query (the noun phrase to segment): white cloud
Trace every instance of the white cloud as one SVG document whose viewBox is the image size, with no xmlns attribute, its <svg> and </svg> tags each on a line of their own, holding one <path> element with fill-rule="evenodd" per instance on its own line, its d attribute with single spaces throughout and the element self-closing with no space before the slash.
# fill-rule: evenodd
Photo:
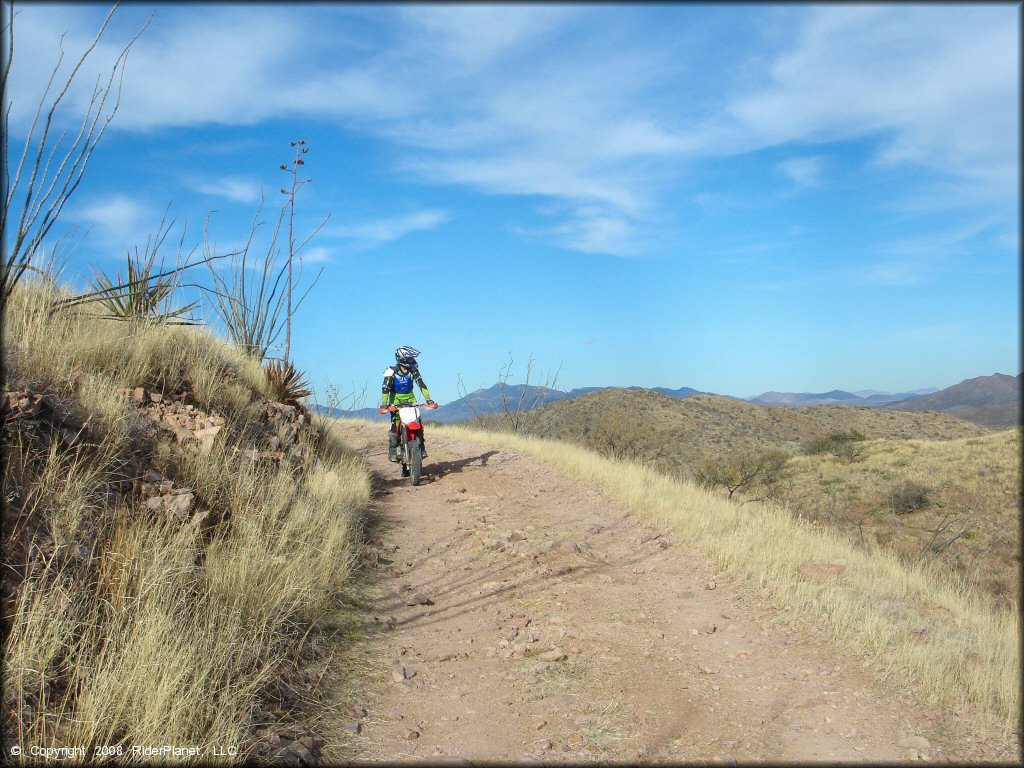
<svg viewBox="0 0 1024 768">
<path fill-rule="evenodd" d="M 1018 232 L 1009 231 L 997 235 L 993 238 L 993 242 L 1000 247 L 1014 251 L 1018 251 L 1020 247 L 1020 240 Z"/>
<path fill-rule="evenodd" d="M 631 254 L 675 203 L 666 192 L 688 175 L 692 162 L 787 144 L 884 137 L 878 164 L 923 166 L 950 176 L 953 196 L 970 184 L 972 201 L 1014 194 L 1019 166 L 1017 97 L 1018 14 L 1012 6 L 810 6 L 793 13 L 795 34 L 773 54 L 760 47 L 727 59 L 730 71 L 709 73 L 686 65 L 685 20 L 680 16 L 677 46 L 651 45 L 653 30 L 617 8 L 465 5 L 453 6 L 159 6 L 156 20 L 130 55 L 117 129 L 146 130 L 164 126 L 249 125 L 273 118 L 332 119 L 398 146 L 398 168 L 426 182 L 465 185 L 493 194 L 535 197 L 549 204 L 555 220 L 549 230 L 565 247 Z M 43 51 L 53 49 L 58 32 L 69 29 L 68 49 L 85 44 L 95 29 L 95 10 L 45 5 L 27 7 L 23 28 L 28 67 L 15 71 L 16 95 L 38 83 Z M 823 159 L 812 155 L 785 160 L 777 168 L 802 187 L 822 182 Z M 368 223 L 354 237 L 382 242 L 429 225 L 395 221 Z M 111 60 L 134 27 L 126 20 L 97 51 L 97 63 Z M 255 200 L 244 179 L 209 191 L 244 203 Z M 144 8 L 125 6 L 128 20 L 142 20 Z M 687 196 L 707 204 L 716 193 L 695 192 Z M 24 103 L 12 114 L 23 123 Z M 763 17 L 751 10 L 751 27 Z"/>
<path fill-rule="evenodd" d="M 120 255 L 127 249 L 141 248 L 146 244 L 147 228 L 153 217 L 150 210 L 134 199 L 121 195 L 102 200 L 84 201 L 68 210 L 68 219 L 89 229 L 91 233 L 90 238 L 98 241 L 101 247 Z"/>
<path fill-rule="evenodd" d="M 396 240 L 414 232 L 434 229 L 449 220 L 452 216 L 449 212 L 441 210 L 426 210 L 404 215 L 358 223 L 337 225 L 324 230 L 323 235 L 327 237 L 338 237 L 361 241 L 367 244 L 376 245 Z"/>
<path fill-rule="evenodd" d="M 107 200 L 93 203 L 80 210 L 80 217 L 91 224 L 110 229 L 126 229 L 136 226 L 142 216 L 143 209 L 137 202 L 127 197 L 119 196 Z"/>
<path fill-rule="evenodd" d="M 195 179 L 187 182 L 190 187 L 200 193 L 223 198 L 236 202 L 251 204 L 258 203 L 261 198 L 261 187 L 259 183 L 253 180 L 236 177 L 226 177 L 214 179 Z"/>
<path fill-rule="evenodd" d="M 401 8 L 401 18 L 416 31 L 415 39 L 433 56 L 437 56 L 475 71 L 488 67 L 516 53 L 527 52 L 540 46 L 544 38 L 573 14 L 573 9 L 563 7 L 504 6 L 470 5 L 459 6 L 427 5 Z"/>
<path fill-rule="evenodd" d="M 1014 187 L 1017 177 L 1018 110 L 1006 108 L 1018 99 L 1018 11 L 1008 6 L 882 6 L 834 6 L 813 8 L 801 30 L 795 47 L 779 56 L 769 70 L 769 83 L 733 101 L 728 110 L 746 135 L 739 139 L 753 146 L 769 146 L 791 141 L 829 141 L 884 134 L 890 137 L 878 160 L 888 163 L 914 163 L 964 178 L 982 180 L 998 195 Z"/>
<path fill-rule="evenodd" d="M 334 249 L 320 246 L 302 250 L 301 257 L 304 264 L 317 264 L 331 262 L 333 259 Z"/>
<path fill-rule="evenodd" d="M 777 169 L 788 177 L 797 185 L 801 187 L 815 187 L 821 184 L 821 178 L 824 168 L 824 160 L 820 157 L 801 157 L 789 159 L 778 164 Z"/>
</svg>

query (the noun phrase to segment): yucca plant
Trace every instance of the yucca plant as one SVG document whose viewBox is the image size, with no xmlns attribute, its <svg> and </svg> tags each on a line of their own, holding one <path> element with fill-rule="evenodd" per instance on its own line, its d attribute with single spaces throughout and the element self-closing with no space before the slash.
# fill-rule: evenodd
<svg viewBox="0 0 1024 768">
<path fill-rule="evenodd" d="M 180 279 L 191 268 L 233 255 L 234 253 L 217 254 L 209 253 L 201 260 L 191 261 L 195 248 L 188 255 L 182 255 L 186 232 L 183 226 L 174 267 L 164 270 L 162 257 L 159 272 L 155 272 L 158 252 L 176 222 L 166 223 L 166 210 L 155 236 L 150 235 L 142 252 L 136 247 L 134 257 L 130 251 L 127 255 L 127 279 L 119 271 L 114 279 L 102 271 L 94 273 L 90 291 L 53 302 L 50 306 L 50 314 L 88 304 L 98 304 L 108 311 L 102 318 L 138 323 L 142 322 L 193 325 L 200 324 L 184 316 L 199 306 L 198 300 L 178 309 L 170 309 L 170 300 L 181 285 Z M 195 283 L 188 283 L 193 287 L 204 287 Z"/>
<path fill-rule="evenodd" d="M 191 325 L 197 324 L 184 316 L 198 306 L 198 301 L 177 309 L 160 309 L 166 306 L 176 287 L 171 279 L 160 279 L 152 276 L 152 259 L 142 262 L 137 253 L 135 259 L 129 254 L 127 262 L 127 279 L 123 280 L 119 270 L 115 282 L 102 273 L 97 274 L 92 284 L 92 288 L 105 293 L 96 301 L 108 311 L 104 318 L 130 322 L 149 321 L 160 323 Z"/>
<path fill-rule="evenodd" d="M 293 364 L 279 360 L 273 359 L 267 362 L 264 368 L 269 396 L 276 401 L 292 405 L 298 405 L 300 400 L 311 395 L 313 391 L 308 388 L 308 383 L 304 378 L 304 374 L 294 368 Z"/>
</svg>

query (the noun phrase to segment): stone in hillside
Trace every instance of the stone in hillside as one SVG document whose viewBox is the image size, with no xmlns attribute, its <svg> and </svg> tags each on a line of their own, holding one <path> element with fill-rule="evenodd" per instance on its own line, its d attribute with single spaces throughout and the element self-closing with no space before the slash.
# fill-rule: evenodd
<svg viewBox="0 0 1024 768">
<path fill-rule="evenodd" d="M 556 662 L 565 660 L 568 656 L 557 648 L 538 654 L 537 657 L 540 661 L 549 662 Z"/>
<path fill-rule="evenodd" d="M 164 507 L 167 513 L 183 521 L 188 519 L 191 506 L 194 500 L 194 494 L 190 492 L 161 497 L 164 501 Z"/>
<path fill-rule="evenodd" d="M 132 391 L 132 396 L 133 402 L 138 403 L 142 403 L 147 400 L 147 395 L 146 390 L 142 387 L 137 387 Z"/>
<path fill-rule="evenodd" d="M 199 442 L 199 449 L 202 455 L 206 456 L 211 452 L 215 438 L 222 428 L 221 426 L 211 426 L 194 431 L 194 436 Z"/>
<path fill-rule="evenodd" d="M 566 554 L 579 554 L 581 550 L 578 544 L 573 541 L 565 539 L 567 540 L 561 540 L 555 543 L 552 548 L 555 551 Z"/>
</svg>

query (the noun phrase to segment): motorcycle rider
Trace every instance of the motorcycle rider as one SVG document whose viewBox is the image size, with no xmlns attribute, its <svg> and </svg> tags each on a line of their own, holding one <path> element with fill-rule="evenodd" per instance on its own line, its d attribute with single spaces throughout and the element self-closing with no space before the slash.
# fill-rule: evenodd
<svg viewBox="0 0 1024 768">
<path fill-rule="evenodd" d="M 385 370 L 382 388 L 381 404 L 377 411 L 382 414 L 387 413 L 391 405 L 403 406 L 415 404 L 416 398 L 413 389 L 414 384 L 418 385 L 428 407 L 437 408 L 436 404 L 430 397 L 429 391 L 421 375 L 415 358 L 420 354 L 418 350 L 408 346 L 401 346 L 395 350 L 396 365 Z M 399 462 L 397 451 L 399 440 L 398 428 L 399 416 L 396 408 L 392 415 L 389 437 L 388 461 Z M 425 440 L 422 444 L 422 455 L 426 457 Z"/>
</svg>

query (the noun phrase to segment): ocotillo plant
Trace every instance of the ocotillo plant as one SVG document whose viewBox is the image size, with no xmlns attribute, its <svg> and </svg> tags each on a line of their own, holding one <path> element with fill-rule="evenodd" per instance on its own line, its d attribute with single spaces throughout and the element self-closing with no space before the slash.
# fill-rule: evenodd
<svg viewBox="0 0 1024 768">
<path fill-rule="evenodd" d="M 298 167 L 306 164 L 302 156 L 308 153 L 309 149 L 304 140 L 297 140 L 289 143 L 296 152 L 292 162 L 278 166 L 283 171 L 290 172 L 292 176 L 291 189 L 283 188 L 279 191 L 288 197 L 289 215 L 288 248 L 286 299 L 286 333 L 284 359 L 285 363 L 290 362 L 290 346 L 292 317 L 298 306 L 293 307 L 292 294 L 295 282 L 293 278 L 293 262 L 299 252 L 326 223 L 330 216 L 330 213 L 297 248 L 295 244 L 294 231 L 295 200 L 298 189 L 313 180 L 309 178 L 300 179 L 298 175 Z M 319 278 L 319 273 L 313 283 Z"/>
</svg>

